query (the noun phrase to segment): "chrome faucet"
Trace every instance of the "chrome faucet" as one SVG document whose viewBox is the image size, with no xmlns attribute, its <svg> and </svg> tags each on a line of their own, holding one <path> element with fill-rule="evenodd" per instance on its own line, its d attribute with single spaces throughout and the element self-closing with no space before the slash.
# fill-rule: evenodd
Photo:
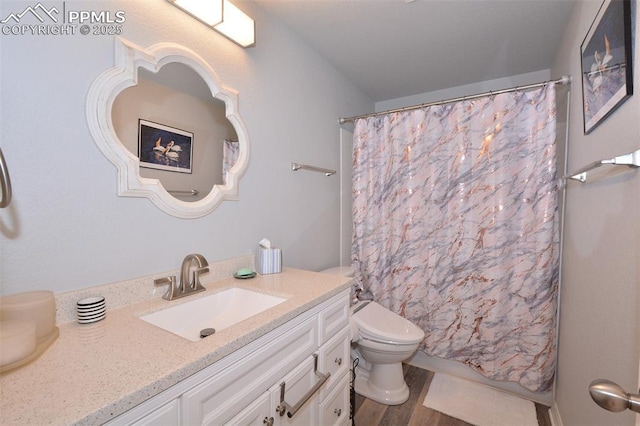
<svg viewBox="0 0 640 426">
<path fill-rule="evenodd" d="M 209 272 L 208 262 L 206 260 L 201 254 L 188 254 L 183 261 L 181 269 L 181 277 L 179 289 L 184 295 L 206 290 L 200 283 L 199 278 L 200 273 Z M 191 267 L 195 260 L 197 266 L 194 270 Z M 191 271 L 192 277 L 189 282 L 189 275 Z"/>
<path fill-rule="evenodd" d="M 180 282 L 177 286 L 175 275 L 154 280 L 156 286 L 169 284 L 169 287 L 163 298 L 167 300 L 173 300 L 206 290 L 200 282 L 199 277 L 201 273 L 209 272 L 208 262 L 201 254 L 189 254 L 184 259 L 182 263 L 180 275 Z"/>
</svg>

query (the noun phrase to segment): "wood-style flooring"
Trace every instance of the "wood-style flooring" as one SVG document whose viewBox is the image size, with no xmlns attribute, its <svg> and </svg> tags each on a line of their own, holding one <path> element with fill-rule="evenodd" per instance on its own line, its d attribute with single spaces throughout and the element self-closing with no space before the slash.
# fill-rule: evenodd
<svg viewBox="0 0 640 426">
<path fill-rule="evenodd" d="M 425 426 L 469 426 L 470 424 L 430 409 L 422 405 L 434 375 L 432 372 L 404 364 L 405 380 L 410 390 L 409 400 L 403 404 L 395 406 L 389 406 L 381 404 L 358 395 L 356 397 L 354 422 L 356 426 Z M 551 426 L 548 410 L 546 406 L 535 403 L 539 426 Z"/>
</svg>

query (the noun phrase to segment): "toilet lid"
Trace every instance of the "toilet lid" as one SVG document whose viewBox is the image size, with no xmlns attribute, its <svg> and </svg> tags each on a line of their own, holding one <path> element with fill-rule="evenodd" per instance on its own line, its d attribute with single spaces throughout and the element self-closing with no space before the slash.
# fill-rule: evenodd
<svg viewBox="0 0 640 426">
<path fill-rule="evenodd" d="M 374 341 L 387 342 L 395 342 L 401 344 L 411 344 L 421 342 L 424 337 L 424 332 L 414 324 L 404 318 L 374 302 L 370 302 L 352 316 L 352 320 L 355 321 L 362 336 Z"/>
</svg>

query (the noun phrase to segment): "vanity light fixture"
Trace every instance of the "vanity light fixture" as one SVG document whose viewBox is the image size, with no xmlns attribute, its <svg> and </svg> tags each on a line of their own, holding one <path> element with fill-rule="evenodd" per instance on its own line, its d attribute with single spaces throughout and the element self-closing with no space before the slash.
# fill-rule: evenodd
<svg viewBox="0 0 640 426">
<path fill-rule="evenodd" d="M 214 29 L 239 45 L 246 48 L 255 45 L 255 21 L 230 2 L 229 0 L 223 0 L 223 18 L 222 22 L 214 26 Z"/>
<path fill-rule="evenodd" d="M 166 0 L 199 20 L 242 47 L 252 47 L 255 43 L 255 21 L 230 2 L 229 0 Z"/>
<path fill-rule="evenodd" d="M 209 26 L 213 27 L 223 21 L 223 7 L 222 0 L 166 0 L 168 1 L 176 6 Z"/>
</svg>

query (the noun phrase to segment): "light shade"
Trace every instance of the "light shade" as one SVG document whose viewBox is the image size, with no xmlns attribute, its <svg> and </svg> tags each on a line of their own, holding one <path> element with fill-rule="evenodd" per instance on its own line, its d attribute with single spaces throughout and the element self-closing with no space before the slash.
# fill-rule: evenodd
<svg viewBox="0 0 640 426">
<path fill-rule="evenodd" d="M 212 28 L 232 41 L 243 47 L 249 47 L 255 45 L 255 22 L 247 15 L 229 1 L 227 0 L 166 0 Z"/>
<path fill-rule="evenodd" d="M 223 7 L 223 17 L 222 22 L 214 26 L 214 29 L 224 35 L 231 40 L 243 47 L 249 47 L 255 44 L 255 21 L 247 15 L 229 1 L 228 0 L 224 0 Z"/>
<path fill-rule="evenodd" d="M 208 25 L 213 27 L 221 22 L 223 18 L 222 13 L 223 8 L 222 3 L 223 0 L 167 0 L 170 2 Z"/>
</svg>

